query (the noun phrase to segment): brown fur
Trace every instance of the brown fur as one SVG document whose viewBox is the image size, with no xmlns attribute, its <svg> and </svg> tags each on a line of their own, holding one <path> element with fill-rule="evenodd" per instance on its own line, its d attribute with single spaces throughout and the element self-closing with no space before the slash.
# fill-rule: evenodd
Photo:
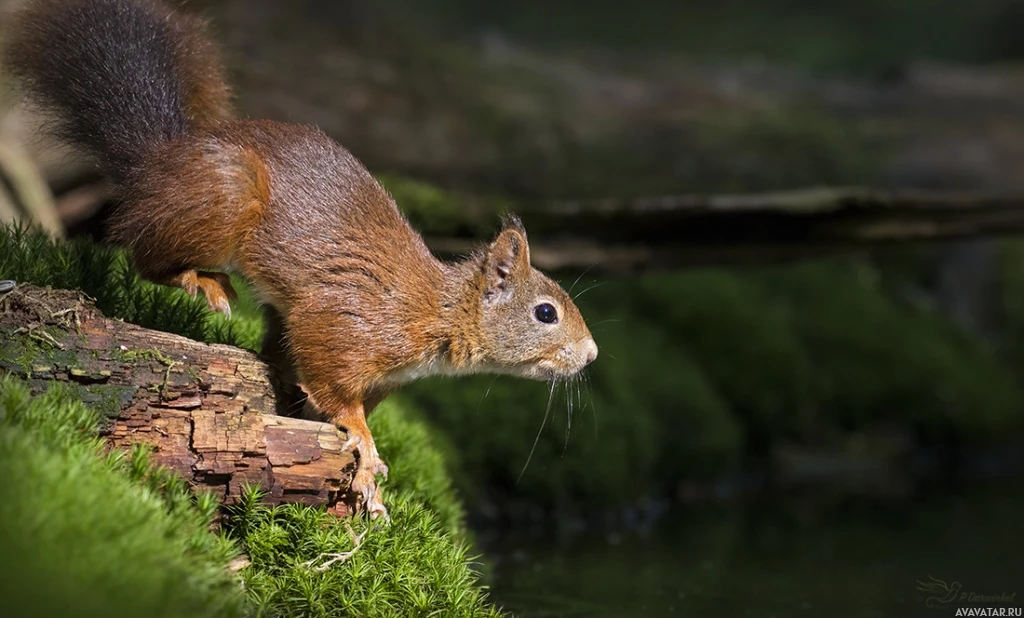
<svg viewBox="0 0 1024 618">
<path fill-rule="evenodd" d="M 360 463 L 354 485 L 373 514 L 386 514 L 374 476 L 386 472 L 364 418 L 394 387 L 423 375 L 497 371 L 542 380 L 575 374 L 596 357 L 597 348 L 577 307 L 560 287 L 531 266 L 526 232 L 517 219 L 509 219 L 495 241 L 462 263 L 444 263 L 435 258 L 400 213 L 392 199 L 349 152 L 315 128 L 262 120 L 222 120 L 227 91 L 210 44 L 192 31 L 175 28 L 177 60 L 191 83 L 190 108 L 196 116 L 186 136 L 149 146 L 122 183 L 123 200 L 111 223 L 110 238 L 128 249 L 143 276 L 205 295 L 212 309 L 227 312 L 234 293 L 226 276 L 209 270 L 237 269 L 252 281 L 261 298 L 275 309 L 274 344 L 282 343 L 294 360 L 296 373 L 316 410 L 349 432 L 351 446 L 359 451 Z M 551 303 L 558 312 L 558 323 L 544 325 L 534 315 L 539 303 Z"/>
<path fill-rule="evenodd" d="M 175 65 L 182 77 L 182 82 L 188 84 L 187 97 L 189 116 L 196 123 L 210 123 L 228 119 L 232 116 L 231 95 L 219 57 L 219 52 L 213 42 L 206 37 L 207 24 L 194 16 L 181 14 L 169 11 L 169 21 L 175 31 Z"/>
</svg>

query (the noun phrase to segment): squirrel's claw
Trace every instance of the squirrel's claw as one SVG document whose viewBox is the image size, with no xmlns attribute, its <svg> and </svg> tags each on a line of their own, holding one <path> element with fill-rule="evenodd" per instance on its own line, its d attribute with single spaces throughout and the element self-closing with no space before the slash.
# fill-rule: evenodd
<svg viewBox="0 0 1024 618">
<path fill-rule="evenodd" d="M 351 485 L 351 489 L 360 494 L 360 499 L 371 520 L 383 517 L 385 521 L 390 522 L 390 518 L 381 496 L 381 490 L 370 468 L 361 466 L 357 471 Z"/>
<path fill-rule="evenodd" d="M 381 496 L 381 489 L 376 480 L 378 474 L 383 476 L 386 481 L 389 471 L 388 466 L 375 454 L 365 457 L 361 448 L 363 442 L 360 436 L 351 436 L 342 446 L 342 450 L 346 452 L 358 452 L 358 467 L 350 489 L 359 494 L 362 504 L 372 521 L 382 516 L 386 522 L 390 522 L 390 518 Z"/>
<path fill-rule="evenodd" d="M 342 452 L 350 452 L 355 453 L 361 443 L 361 439 L 358 435 L 353 435 L 347 439 L 345 443 L 342 444 L 341 448 Z"/>
<path fill-rule="evenodd" d="M 229 319 L 231 320 L 232 314 L 229 302 L 225 299 L 212 299 L 207 296 L 207 303 L 209 308 L 213 311 L 222 313 Z"/>
<path fill-rule="evenodd" d="M 382 460 L 378 459 L 372 471 L 375 477 L 380 474 L 386 482 L 388 478 L 389 468 Z"/>
<path fill-rule="evenodd" d="M 230 278 L 227 274 L 207 271 L 197 271 L 196 276 L 197 286 L 203 293 L 211 310 L 222 313 L 230 319 L 232 314 L 229 301 L 237 298 L 237 294 L 231 285 Z"/>
<path fill-rule="evenodd" d="M 213 311 L 222 313 L 230 319 L 232 314 L 229 301 L 237 299 L 237 294 L 231 284 L 229 275 L 222 273 L 189 269 L 168 280 L 167 283 L 182 288 L 190 296 L 196 296 L 197 292 L 201 291 L 206 299 L 209 308 Z"/>
</svg>

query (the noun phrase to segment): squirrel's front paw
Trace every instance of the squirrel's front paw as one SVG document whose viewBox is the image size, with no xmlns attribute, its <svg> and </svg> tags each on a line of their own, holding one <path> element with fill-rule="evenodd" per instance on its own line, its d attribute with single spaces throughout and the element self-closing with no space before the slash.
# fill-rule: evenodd
<svg viewBox="0 0 1024 618">
<path fill-rule="evenodd" d="M 356 473 L 350 488 L 359 494 L 364 508 L 369 515 L 372 521 L 382 516 L 385 521 L 390 521 L 389 515 L 387 509 L 383 503 L 381 496 L 381 490 L 372 471 L 368 469 L 360 468 Z"/>
<path fill-rule="evenodd" d="M 351 489 L 360 495 L 360 501 L 372 520 L 382 516 L 385 521 L 390 521 L 389 515 L 381 497 L 381 489 L 376 480 L 377 475 L 381 475 L 386 481 L 389 469 L 376 452 L 371 439 L 369 449 L 365 445 L 361 437 L 353 436 L 343 446 L 343 450 L 350 451 L 358 451 L 358 465 L 356 473 L 351 484 Z"/>
</svg>

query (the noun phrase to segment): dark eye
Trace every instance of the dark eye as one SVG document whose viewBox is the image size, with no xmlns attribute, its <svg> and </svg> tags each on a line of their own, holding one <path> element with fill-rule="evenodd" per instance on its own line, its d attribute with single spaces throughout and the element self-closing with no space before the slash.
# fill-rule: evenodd
<svg viewBox="0 0 1024 618">
<path fill-rule="evenodd" d="M 535 306 L 534 314 L 537 320 L 546 324 L 552 324 L 557 322 L 558 320 L 557 312 L 554 306 L 549 303 L 543 303 Z"/>
</svg>

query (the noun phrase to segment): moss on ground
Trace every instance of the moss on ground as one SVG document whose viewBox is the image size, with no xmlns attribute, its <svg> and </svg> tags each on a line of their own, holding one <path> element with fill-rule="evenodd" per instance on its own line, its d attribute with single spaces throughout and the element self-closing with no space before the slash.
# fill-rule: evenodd
<svg viewBox="0 0 1024 618">
<path fill-rule="evenodd" d="M 249 596 L 260 611 L 273 616 L 500 616 L 500 612 L 487 604 L 485 591 L 480 587 L 462 522 L 462 511 L 452 489 L 443 458 L 438 454 L 425 427 L 395 402 L 387 402 L 371 418 L 370 423 L 380 449 L 392 468 L 385 490 L 392 524 L 382 525 L 359 518 L 345 525 L 320 510 L 293 505 L 270 508 L 260 504 L 256 493 L 251 491 L 232 517 L 229 534 L 245 547 L 253 565 L 242 573 Z"/>
<path fill-rule="evenodd" d="M 209 531 L 219 503 L 209 494 L 194 496 L 178 476 L 152 465 L 144 449 L 107 455 L 95 433 L 100 414 L 80 401 L 78 389 L 56 384 L 41 396 L 32 397 L 25 383 L 9 376 L 0 379 L 0 469 L 7 494 L 0 507 L 0 589 L 11 616 L 230 616 L 254 614 L 266 616 L 498 616 L 501 612 L 487 605 L 485 591 L 478 585 L 458 506 L 441 458 L 433 451 L 427 432 L 400 409 L 387 410 L 373 428 L 393 458 L 393 482 L 387 486 L 393 522 L 385 527 L 360 518 L 344 524 L 320 509 L 291 505 L 270 508 L 259 503 L 259 491 L 250 491 L 241 505 L 231 509 L 220 534 Z M 236 577 L 226 567 L 243 551 L 252 563 Z M 349 529 L 363 536 L 350 559 L 330 564 L 331 556 L 355 549 Z"/>
<path fill-rule="evenodd" d="M 234 543 L 208 531 L 217 505 L 207 497 L 193 498 L 180 480 L 150 468 L 145 458 L 104 454 L 102 442 L 94 435 L 99 414 L 80 402 L 72 389 L 55 387 L 42 396 L 31 397 L 26 386 L 12 377 L 0 378 L 0 478 L 4 478 L 4 499 L 0 501 L 0 591 L 8 616 L 239 616 L 245 607 L 243 590 L 224 567 L 237 550 Z"/>
<path fill-rule="evenodd" d="M 393 492 L 387 496 L 392 522 L 387 528 L 360 518 L 352 523 L 351 532 L 322 511 L 289 505 L 274 508 L 251 506 L 235 530 L 245 538 L 252 565 L 242 573 L 250 598 L 266 615 L 285 616 L 500 616 L 500 611 L 487 605 L 484 593 L 477 585 L 477 576 L 468 565 L 473 559 L 463 538 L 446 530 L 436 513 L 405 492 Z"/>
</svg>

